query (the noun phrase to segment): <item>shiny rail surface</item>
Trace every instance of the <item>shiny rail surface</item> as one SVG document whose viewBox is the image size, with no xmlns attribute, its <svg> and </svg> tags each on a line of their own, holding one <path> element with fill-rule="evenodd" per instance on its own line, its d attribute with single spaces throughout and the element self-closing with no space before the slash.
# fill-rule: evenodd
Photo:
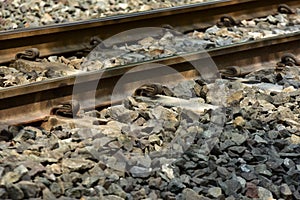
<svg viewBox="0 0 300 200">
<path fill-rule="evenodd" d="M 109 37 L 120 32 L 136 28 L 145 27 L 159 27 L 166 24 L 176 27 L 176 30 L 183 32 L 195 29 L 202 29 L 214 24 L 225 14 L 238 18 L 240 20 L 265 16 L 276 12 L 278 5 L 283 3 L 293 7 L 299 7 L 300 3 L 299 0 L 272 0 L 268 1 L 254 0 L 221 0 L 177 7 L 160 9 L 139 13 L 135 13 L 108 17 L 86 21 L 46 26 L 35 28 L 20 29 L 11 31 L 0 32 L 0 64 L 12 61 L 17 53 L 33 47 L 39 49 L 41 57 L 57 54 L 69 53 L 83 50 L 87 48 L 91 38 L 96 36 L 104 40 Z"/>
<path fill-rule="evenodd" d="M 182 56 L 175 56 L 154 61 L 157 65 L 153 67 L 153 61 L 152 61 L 113 68 L 100 71 L 83 73 L 66 77 L 53 79 L 21 86 L 17 86 L 3 89 L 0 94 L 0 125 L 27 123 L 37 121 L 46 120 L 53 108 L 59 106 L 64 102 L 75 100 L 79 102 L 81 109 L 91 109 L 95 107 L 102 107 L 112 104 L 133 93 L 134 89 L 146 82 L 152 81 L 156 78 L 167 81 L 169 85 L 178 81 L 174 76 L 180 74 L 186 79 L 191 79 L 200 75 L 191 64 L 200 66 L 205 65 L 207 67 L 207 59 L 212 59 L 219 70 L 229 66 L 237 66 L 242 67 L 244 71 L 251 71 L 266 66 L 274 67 L 284 53 L 292 53 L 297 56 L 300 56 L 300 48 L 298 44 L 300 43 L 300 33 L 290 34 L 256 41 L 209 50 L 208 53 L 204 52 L 193 53 Z M 122 83 L 122 88 L 119 88 L 120 97 L 111 99 L 113 94 L 115 85 L 122 77 L 126 73 L 129 81 Z M 176 70 L 173 73 L 159 73 L 166 66 Z M 147 67 L 137 70 L 132 70 L 142 65 Z M 152 77 L 153 73 L 156 77 Z M 161 77 L 157 77 L 158 73 Z"/>
</svg>

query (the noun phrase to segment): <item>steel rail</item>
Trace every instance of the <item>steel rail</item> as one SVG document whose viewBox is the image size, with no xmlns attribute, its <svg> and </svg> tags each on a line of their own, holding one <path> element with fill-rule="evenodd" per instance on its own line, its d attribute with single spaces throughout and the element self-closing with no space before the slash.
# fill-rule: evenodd
<svg viewBox="0 0 300 200">
<path fill-rule="evenodd" d="M 229 66 L 239 66 L 246 70 L 252 71 L 265 66 L 272 66 L 274 67 L 284 53 L 292 53 L 298 57 L 300 54 L 300 49 L 299 45 L 300 39 L 300 32 L 292 34 L 281 36 L 225 47 L 209 50 L 208 54 L 204 52 L 191 53 L 183 56 L 177 56 L 141 63 L 124 66 L 93 72 L 84 73 L 61 78 L 52 79 L 42 82 L 38 82 L 27 85 L 19 86 L 15 86 L 10 88 L 2 89 L 0 95 L 0 124 L 12 124 L 27 123 L 47 119 L 52 108 L 59 105 L 63 102 L 69 101 L 76 98 L 80 103 L 81 109 L 91 109 L 89 102 L 95 101 L 95 107 L 107 106 L 116 101 L 122 100 L 121 96 L 132 94 L 134 89 L 146 82 L 158 78 L 168 81 L 170 83 L 178 81 L 174 76 L 180 74 L 186 79 L 191 79 L 199 76 L 198 71 L 190 63 L 198 65 L 205 64 L 209 54 L 219 69 Z M 119 91 L 120 98 L 111 99 L 116 84 L 125 73 L 129 81 L 123 83 Z M 140 66 L 153 65 L 153 61 L 161 66 L 136 70 Z M 174 72 L 166 73 L 161 73 L 161 70 L 167 66 L 175 70 Z M 151 77 L 154 75 L 160 74 L 160 77 Z M 74 90 L 74 86 L 80 89 Z"/>
<path fill-rule="evenodd" d="M 10 31 L 0 32 L 0 64 L 6 63 L 12 61 L 17 53 L 33 47 L 39 49 L 41 57 L 57 54 L 69 53 L 84 50 L 92 37 L 97 36 L 103 40 L 123 31 L 143 27 L 159 27 L 164 24 L 168 24 L 176 28 L 176 30 L 183 31 L 205 28 L 214 24 L 225 14 L 238 18 L 239 20 L 248 19 L 256 17 L 260 17 L 275 13 L 279 4 L 287 4 L 293 7 L 300 7 L 300 0 L 270 0 L 266 1 L 256 0 L 219 0 L 215 1 L 170 8 L 167 8 L 137 13 L 113 16 L 97 19 L 61 24 L 51 25 L 35 28 L 31 28 L 19 29 Z"/>
</svg>

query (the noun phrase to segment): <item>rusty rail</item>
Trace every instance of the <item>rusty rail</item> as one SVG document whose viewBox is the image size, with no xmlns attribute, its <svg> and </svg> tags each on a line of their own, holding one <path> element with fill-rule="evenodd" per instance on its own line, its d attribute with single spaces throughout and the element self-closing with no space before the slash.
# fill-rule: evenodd
<svg viewBox="0 0 300 200">
<path fill-rule="evenodd" d="M 113 98 L 113 101 L 121 100 L 125 96 L 132 94 L 134 89 L 158 77 L 151 77 L 160 73 L 160 79 L 171 83 L 179 80 L 173 77 L 179 73 L 186 79 L 190 79 L 199 75 L 191 63 L 198 65 L 207 65 L 208 54 L 204 52 L 195 53 L 157 60 L 154 62 L 159 64 L 151 68 L 147 68 L 131 71 L 140 66 L 153 66 L 153 61 L 108 69 L 104 71 L 91 72 L 39 82 L 27 85 L 8 88 L 1 90 L 0 97 L 0 124 L 12 124 L 37 121 L 47 118 L 53 110 L 53 108 L 65 108 L 64 102 L 75 100 L 79 102 L 81 109 L 90 109 L 92 104 L 98 107 L 109 105 L 113 103 L 111 98 L 116 84 L 126 72 L 126 76 L 131 76 L 127 79 L 132 81 L 122 82 L 122 88 L 119 88 L 120 98 Z M 275 67 L 281 56 L 285 53 L 292 53 L 298 57 L 300 54 L 300 49 L 299 45 L 300 39 L 300 33 L 293 34 L 265 39 L 256 42 L 252 42 L 215 49 L 208 51 L 209 55 L 220 70 L 228 66 L 238 66 L 243 67 L 243 70 L 253 71 L 264 66 L 270 66 Z M 161 73 L 161 71 L 166 65 L 175 70 L 174 72 L 166 73 Z"/>
<path fill-rule="evenodd" d="M 264 16 L 275 13 L 279 4 L 287 4 L 290 6 L 300 7 L 300 0 L 271 0 L 267 1 L 255 0 L 220 0 L 218 1 L 189 5 L 172 8 L 167 8 L 139 13 L 135 13 L 108 17 L 86 21 L 47 26 L 36 28 L 21 29 L 10 31 L 0 32 L 0 64 L 7 63 L 14 59 L 17 53 L 33 47 L 39 49 L 41 57 L 57 54 L 69 53 L 84 50 L 92 37 L 96 36 L 102 39 L 105 39 L 115 34 L 128 30 L 141 27 L 159 27 L 165 24 L 171 25 L 181 32 L 196 29 L 201 29 L 213 25 L 225 14 L 229 15 L 240 20 Z M 141 33 L 139 37 L 144 37 Z"/>
</svg>

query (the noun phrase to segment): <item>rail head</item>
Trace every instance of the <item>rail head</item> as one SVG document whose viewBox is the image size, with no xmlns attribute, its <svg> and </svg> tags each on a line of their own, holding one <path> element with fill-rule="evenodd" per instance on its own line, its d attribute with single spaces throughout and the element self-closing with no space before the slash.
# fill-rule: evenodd
<svg viewBox="0 0 300 200">
<path fill-rule="evenodd" d="M 121 23 L 128 22 L 136 21 L 151 18 L 156 18 L 164 16 L 171 16 L 175 14 L 189 13 L 192 12 L 210 9 L 217 8 L 221 9 L 223 6 L 227 6 L 236 4 L 242 2 L 255 1 L 259 0 L 244 0 L 240 1 L 236 0 L 232 1 L 228 0 L 215 0 L 213 1 L 204 2 L 168 8 L 163 8 L 141 12 L 139 12 L 124 14 L 109 16 L 101 18 L 71 22 L 56 24 L 46 25 L 39 27 L 35 27 L 23 28 L 5 31 L 0 31 L 0 39 L 2 40 L 12 39 L 20 37 L 29 37 L 38 35 L 51 34 L 60 32 L 65 31 L 72 31 L 80 29 L 92 28 L 107 25 L 117 25 Z"/>
<path fill-rule="evenodd" d="M 127 22 L 139 21 L 141 20 L 158 18 L 184 14 L 189 14 L 192 12 L 197 12 L 204 11 L 209 13 L 212 10 L 221 10 L 227 7 L 226 11 L 230 11 L 227 9 L 232 6 L 240 7 L 240 14 L 244 12 L 243 10 L 248 7 L 255 9 L 255 7 L 259 8 L 261 6 L 276 6 L 281 4 L 279 3 L 289 3 L 299 5 L 297 0 L 289 0 L 287 1 L 279 0 L 275 2 L 271 1 L 262 2 L 261 0 L 214 0 L 211 1 L 186 5 L 168 8 L 163 8 L 141 12 L 132 13 L 116 15 L 93 19 L 88 20 L 84 20 L 73 22 L 69 22 L 57 24 L 45 25 L 40 27 L 36 27 L 22 28 L 12 30 L 4 31 L 0 31 L 0 41 L 5 40 L 35 36 L 39 35 L 43 35 L 77 30 L 104 26 L 111 25 L 116 25 L 121 24 Z M 267 15 L 267 10 L 265 10 L 265 11 Z M 252 14 L 255 16 L 255 13 Z"/>
</svg>

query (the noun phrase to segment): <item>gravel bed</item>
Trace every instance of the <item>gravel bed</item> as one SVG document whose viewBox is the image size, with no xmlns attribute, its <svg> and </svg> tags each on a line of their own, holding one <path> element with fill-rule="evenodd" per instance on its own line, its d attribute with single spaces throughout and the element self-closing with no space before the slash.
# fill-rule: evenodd
<svg viewBox="0 0 300 200">
<path fill-rule="evenodd" d="M 262 18 L 256 18 L 249 20 L 243 20 L 237 25 L 230 27 L 216 25 L 208 28 L 204 31 L 194 31 L 184 35 L 172 30 L 163 30 L 161 36 L 156 36 L 158 30 L 154 28 L 135 30 L 122 33 L 105 41 L 92 50 L 92 51 L 83 62 L 79 69 L 85 71 L 106 68 L 133 63 L 140 62 L 177 55 L 227 46 L 240 43 L 244 43 L 287 34 L 299 32 L 300 30 L 300 9 L 297 9 L 296 14 L 286 15 L 288 14 L 280 14 L 272 15 Z M 148 33 L 149 36 L 142 39 L 133 44 L 126 41 L 122 38 L 137 32 Z M 113 41 L 118 39 L 125 42 L 124 44 L 114 44 Z"/>
<path fill-rule="evenodd" d="M 196 31 L 184 35 L 170 29 L 150 28 L 136 30 L 132 30 L 120 34 L 104 41 L 93 49 L 86 57 L 78 57 L 74 56 L 67 58 L 60 56 L 51 56 L 45 59 L 41 59 L 37 62 L 18 61 L 14 62 L 9 66 L 0 66 L 0 88 L 2 88 L 30 83 L 56 77 L 64 76 L 71 73 L 78 73 L 84 71 L 91 71 L 123 65 L 157 59 L 187 53 L 205 50 L 258 40 L 271 37 L 299 32 L 300 28 L 300 9 L 296 9 L 296 14 L 280 14 L 272 15 L 262 18 L 258 18 L 250 20 L 244 20 L 238 25 L 231 27 L 225 27 L 213 26 L 203 31 Z M 124 38 L 129 35 L 134 34 L 141 31 L 150 35 L 135 42 L 124 41 Z M 51 68 L 51 64 L 59 65 L 63 65 L 60 70 Z M 37 65 L 48 65 L 48 68 L 35 67 Z M 113 44 L 114 41 L 122 41 L 121 44 Z M 31 65 L 34 67 L 27 67 Z"/>
<path fill-rule="evenodd" d="M 107 16 L 130 13 L 137 12 L 141 12 L 155 9 L 172 7 L 189 4 L 200 3 L 214 0 L 172 0 L 166 1 L 144 0 L 137 1 L 135 0 L 89 0 L 85 1 L 71 0 L 47 0 L 43 1 L 39 0 L 33 0 L 29 1 L 23 0 L 0 0 L 0 31 L 22 28 L 35 27 L 52 24 L 78 21 L 98 18 Z"/>
<path fill-rule="evenodd" d="M 85 199 L 89 200 L 104 199 L 118 200 L 125 199 L 224 199 L 228 200 L 239 199 L 300 199 L 300 106 L 300 68 L 291 66 L 275 70 L 262 70 L 251 73 L 244 78 L 235 80 L 219 79 L 209 83 L 202 79 L 183 81 L 175 86 L 170 85 L 164 86 L 156 84 L 145 85 L 138 89 L 133 95 L 126 98 L 121 105 L 112 106 L 99 111 L 79 112 L 76 120 L 56 116 L 52 116 L 39 127 L 25 126 L 11 126 L 0 131 L 0 199 Z"/>
</svg>

